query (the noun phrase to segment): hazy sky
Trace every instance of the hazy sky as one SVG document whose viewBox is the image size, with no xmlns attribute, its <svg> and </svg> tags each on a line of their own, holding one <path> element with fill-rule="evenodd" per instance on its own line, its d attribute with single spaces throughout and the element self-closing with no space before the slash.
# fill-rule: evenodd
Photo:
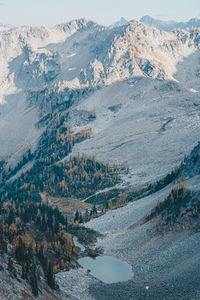
<svg viewBox="0 0 200 300">
<path fill-rule="evenodd" d="M 122 16 L 128 20 L 135 19 L 139 19 L 144 15 L 150 15 L 154 17 L 166 20 L 171 19 L 184 21 L 194 17 L 200 17 L 200 0 L 0 0 L 0 23 L 13 25 L 17 26 L 22 25 L 53 25 L 57 23 L 66 22 L 73 19 L 83 17 L 94 20 L 100 23 L 107 25 L 117 20 Z"/>
</svg>

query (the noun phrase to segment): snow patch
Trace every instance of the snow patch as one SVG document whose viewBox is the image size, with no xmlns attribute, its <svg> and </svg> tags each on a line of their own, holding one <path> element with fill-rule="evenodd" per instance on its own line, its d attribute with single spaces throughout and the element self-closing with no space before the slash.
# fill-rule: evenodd
<svg viewBox="0 0 200 300">
<path fill-rule="evenodd" d="M 76 67 L 72 68 L 69 68 L 68 71 L 73 71 L 77 69 Z"/>
<path fill-rule="evenodd" d="M 192 88 L 189 90 L 193 93 L 198 93 L 198 91 Z"/>
<path fill-rule="evenodd" d="M 73 53 L 69 55 L 66 57 L 69 58 L 76 56 L 76 53 Z"/>
</svg>

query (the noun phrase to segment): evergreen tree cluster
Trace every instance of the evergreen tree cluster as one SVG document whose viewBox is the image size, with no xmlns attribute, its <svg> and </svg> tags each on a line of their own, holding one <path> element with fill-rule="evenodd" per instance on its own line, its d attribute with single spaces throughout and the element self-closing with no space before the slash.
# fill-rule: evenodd
<svg viewBox="0 0 200 300">
<path fill-rule="evenodd" d="M 200 226 L 200 218 L 199 220 L 200 212 L 200 199 L 195 194 L 188 190 L 185 185 L 184 178 L 179 178 L 179 181 L 171 191 L 169 195 L 166 199 L 160 199 L 155 207 L 148 213 L 146 217 L 146 222 L 155 217 L 158 216 L 158 220 L 156 226 L 155 231 L 166 232 L 173 230 L 178 231 L 182 230 L 186 228 L 194 228 L 198 229 Z"/>
<path fill-rule="evenodd" d="M 81 223 L 79 224 L 86 222 L 87 222 L 92 218 L 96 217 L 97 215 L 97 209 L 95 205 L 94 205 L 92 209 L 91 208 L 90 212 L 86 209 L 84 214 L 78 211 L 78 209 L 75 213 L 74 220 L 75 225 L 77 222 L 78 224 Z"/>
<path fill-rule="evenodd" d="M 70 197 L 83 198 L 88 196 L 101 189 L 112 186 L 119 182 L 120 182 L 119 169 L 115 166 L 111 167 L 107 164 L 98 162 L 96 159 L 88 157 L 84 155 L 85 156 L 70 157 L 69 160 L 62 163 L 58 163 L 48 167 L 38 161 L 27 171 L 19 178 L 14 182 L 5 186 L 5 190 L 0 191 L 0 198 L 2 202 L 6 201 L 25 202 L 41 202 L 40 193 L 45 191 L 53 196 L 64 197 Z"/>
<path fill-rule="evenodd" d="M 4 202 L 0 204 L 0 249 L 1 253 L 6 253 L 8 242 L 14 249 L 14 257 L 22 269 L 22 278 L 26 280 L 30 283 L 34 295 L 37 296 L 38 292 L 39 273 L 38 271 L 40 266 L 41 266 L 45 275 L 47 282 L 51 288 L 56 289 L 55 278 L 55 272 L 56 272 L 63 268 L 68 269 L 72 266 L 72 261 L 76 261 L 77 257 L 72 238 L 67 229 L 68 225 L 67 218 L 62 215 L 56 207 L 55 209 L 45 204 L 22 203 L 8 202 Z M 8 267 L 9 271 L 14 275 L 15 271 L 11 258 Z"/>
</svg>

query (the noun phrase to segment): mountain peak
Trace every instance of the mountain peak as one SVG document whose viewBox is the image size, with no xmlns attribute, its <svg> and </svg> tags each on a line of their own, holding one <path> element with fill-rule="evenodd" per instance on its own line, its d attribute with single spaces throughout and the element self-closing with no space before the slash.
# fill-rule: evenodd
<svg viewBox="0 0 200 300">
<path fill-rule="evenodd" d="M 123 17 L 121 17 L 120 20 L 122 22 L 127 22 L 127 20 Z"/>
<path fill-rule="evenodd" d="M 124 18 L 125 17 L 121 17 L 120 20 L 117 21 L 113 23 L 108 27 L 112 28 L 119 27 L 127 24 L 128 22 L 129 21 Z"/>
<path fill-rule="evenodd" d="M 97 23 L 86 18 L 82 18 L 78 19 L 75 19 L 68 22 L 64 22 L 60 24 L 54 26 L 57 27 L 64 27 L 68 26 L 66 27 L 76 26 L 81 27 L 85 27 L 89 25 L 98 25 Z"/>
<path fill-rule="evenodd" d="M 142 22 L 146 20 L 153 20 L 153 18 L 151 16 L 147 15 L 143 16 L 140 20 Z"/>
</svg>

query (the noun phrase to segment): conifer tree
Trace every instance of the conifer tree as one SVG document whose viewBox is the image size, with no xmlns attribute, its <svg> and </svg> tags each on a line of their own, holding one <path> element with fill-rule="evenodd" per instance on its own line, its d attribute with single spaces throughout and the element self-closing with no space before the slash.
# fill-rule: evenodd
<svg viewBox="0 0 200 300">
<path fill-rule="evenodd" d="M 80 217 L 79 212 L 77 210 L 75 214 L 74 222 L 79 221 Z"/>
<path fill-rule="evenodd" d="M 30 282 L 32 289 L 32 291 L 35 297 L 36 296 L 38 295 L 38 287 L 36 273 L 36 269 L 35 264 L 32 264 L 30 270 Z"/>
<path fill-rule="evenodd" d="M 53 267 L 51 263 L 51 261 L 48 266 L 47 275 L 47 282 L 49 286 L 53 289 L 55 289 L 55 279 L 53 271 Z"/>
</svg>

